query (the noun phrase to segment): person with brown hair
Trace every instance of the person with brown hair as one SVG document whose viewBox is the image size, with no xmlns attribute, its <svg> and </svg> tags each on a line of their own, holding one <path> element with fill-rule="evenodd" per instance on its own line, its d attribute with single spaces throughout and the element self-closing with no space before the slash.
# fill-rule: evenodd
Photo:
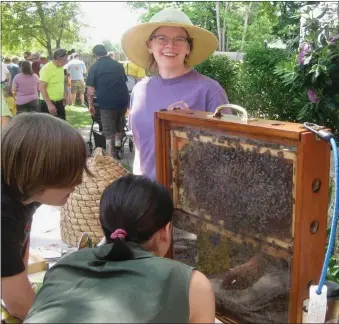
<svg viewBox="0 0 339 324">
<path fill-rule="evenodd" d="M 31 54 L 31 56 L 32 64 L 31 62 L 33 72 L 38 75 L 39 75 L 40 69 L 41 68 L 40 65 L 40 55 L 37 51 L 36 53 Z"/>
<path fill-rule="evenodd" d="M 39 79 L 38 75 L 34 73 L 32 69 L 32 65 L 27 61 L 23 61 L 21 67 L 21 73 L 17 74 L 14 78 L 12 86 L 12 92 L 16 102 L 17 113 L 28 112 L 37 112 L 39 105 L 38 91 L 39 85 Z"/>
<path fill-rule="evenodd" d="M 131 96 L 130 105 L 130 127 L 135 140 L 135 156 L 133 168 L 133 173 L 147 176 L 152 179 L 156 178 L 155 158 L 154 113 L 162 109 L 172 110 L 176 109 L 212 112 L 219 106 L 229 102 L 225 91 L 218 82 L 195 71 L 193 67 L 203 62 L 217 49 L 218 41 L 215 35 L 207 30 L 193 25 L 189 17 L 182 11 L 172 8 L 165 8 L 154 15 L 149 22 L 137 25 L 126 31 L 122 38 L 122 48 L 128 59 L 140 67 L 145 69 L 149 77 L 144 78 L 134 86 Z M 226 113 L 232 113 L 228 109 Z"/>
<path fill-rule="evenodd" d="M 24 59 L 26 61 L 30 62 L 30 63 L 32 62 L 31 53 L 30 51 L 27 51 L 23 53 Z"/>
<path fill-rule="evenodd" d="M 33 215 L 41 203 L 54 206 L 63 206 L 76 186 L 81 183 L 84 171 L 91 175 L 86 164 L 87 153 L 84 141 L 80 134 L 66 122 L 46 114 L 30 113 L 22 113 L 11 120 L 4 128 L 1 141 L 1 252 L 2 256 L 1 273 L 2 299 L 8 312 L 13 316 L 22 320 L 24 319 L 33 303 L 35 295 L 28 278 L 27 272 L 30 240 L 30 229 Z"/>
</svg>

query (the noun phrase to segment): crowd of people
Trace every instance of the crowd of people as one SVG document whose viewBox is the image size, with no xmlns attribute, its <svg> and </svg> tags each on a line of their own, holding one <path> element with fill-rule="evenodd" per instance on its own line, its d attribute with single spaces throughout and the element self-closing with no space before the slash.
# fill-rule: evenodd
<svg viewBox="0 0 339 324">
<path fill-rule="evenodd" d="M 2 198 L 2 259 L 2 298 L 9 312 L 26 323 L 117 322 L 215 323 L 215 304 L 212 286 L 205 275 L 193 268 L 176 261 L 164 258 L 171 244 L 173 205 L 169 191 L 155 180 L 154 112 L 164 108 L 170 110 L 175 108 L 208 111 L 214 111 L 217 106 L 228 103 L 226 92 L 217 82 L 191 69 L 203 61 L 217 49 L 217 39 L 211 32 L 193 25 L 188 16 L 179 10 L 164 9 L 153 16 L 149 23 L 140 24 L 128 30 L 122 38 L 122 46 L 129 60 L 146 71 L 147 75 L 135 85 L 130 98 L 126 84 L 127 78 L 123 66 L 109 56 L 104 45 L 94 46 L 93 53 L 98 60 L 89 69 L 86 82 L 89 110 L 94 115 L 96 99 L 100 110 L 108 151 L 114 147 L 117 133 L 121 131 L 121 118 L 130 107 L 130 124 L 134 138 L 136 150 L 133 174 L 121 178 L 107 187 L 100 200 L 100 223 L 106 239 L 106 245 L 74 252 L 60 261 L 47 272 L 42 286 L 36 296 L 30 285 L 27 273 L 27 260 L 29 245 L 29 229 L 35 209 L 41 204 L 63 205 L 75 186 L 81 182 L 83 172 L 91 173 L 86 166 L 86 151 L 84 142 L 78 132 L 61 119 L 65 119 L 64 101 L 65 87 L 64 67 L 68 60 L 67 50 L 57 49 L 51 61 L 43 65 L 36 76 L 32 75 L 33 64 L 21 64 L 21 72 L 14 77 L 13 88 L 21 111 L 29 111 L 14 118 L 3 130 L 1 154 Z M 50 114 L 30 114 L 30 108 L 36 103 L 37 95 L 24 99 L 19 95 L 20 87 L 29 79 L 33 83 L 28 89 L 39 89 L 42 101 L 39 110 Z M 70 87 L 73 101 L 75 91 L 83 92 L 82 76 L 86 73 L 86 68 L 75 59 L 81 70 L 75 69 L 71 61 L 68 66 L 69 71 L 73 71 Z"/>
<path fill-rule="evenodd" d="M 70 53 L 63 49 L 57 49 L 50 60 L 36 53 L 27 52 L 23 53 L 24 60 L 20 60 L 17 56 L 11 57 L 5 57 L 2 63 L 2 78 L 1 82 L 3 91 L 3 95 L 2 124 L 6 124 L 10 118 L 23 112 L 41 112 L 53 114 L 62 119 L 66 119 L 65 104 L 74 104 L 77 92 L 80 96 L 81 104 L 85 106 L 84 98 L 85 90 L 84 76 L 86 72 L 85 63 L 79 60 L 79 54 L 75 53 Z"/>
<path fill-rule="evenodd" d="M 56 49 L 50 61 L 36 53 L 24 52 L 24 61 L 19 61 L 19 57 L 6 57 L 2 63 L 3 78 L 2 76 L 3 93 L 2 124 L 6 124 L 10 118 L 23 112 L 39 112 L 51 114 L 66 120 L 66 105 L 75 105 L 78 96 L 82 107 L 88 107 L 85 100 L 87 95 L 89 112 L 94 116 L 96 112 L 94 102 L 96 100 L 100 109 L 100 117 L 106 142 L 107 153 L 111 156 L 115 156 L 116 148 L 121 145 L 121 134 L 124 128 L 126 111 L 129 105 L 130 91 L 129 87 L 130 81 L 126 76 L 126 72 L 136 80 L 133 85 L 145 75 L 143 70 L 130 62 L 120 63 L 116 61 L 114 52 L 108 52 L 104 46 L 99 44 L 92 49 L 97 61 L 92 65 L 87 74 L 86 64 L 80 59 L 80 55 L 73 50 L 68 52 L 64 49 Z"/>
</svg>

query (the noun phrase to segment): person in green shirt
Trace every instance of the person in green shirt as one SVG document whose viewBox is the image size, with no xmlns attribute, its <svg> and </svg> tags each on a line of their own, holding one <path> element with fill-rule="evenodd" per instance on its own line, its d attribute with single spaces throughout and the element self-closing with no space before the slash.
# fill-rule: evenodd
<svg viewBox="0 0 339 324">
<path fill-rule="evenodd" d="M 84 248 L 63 258 L 47 272 L 42 286 L 24 323 L 173 323 L 215 323 L 215 305 L 214 294 L 211 283 L 202 273 L 187 265 L 164 257 L 172 244 L 172 230 L 173 202 L 167 189 L 158 183 L 145 177 L 130 174 L 116 180 L 104 190 L 100 203 L 100 222 L 107 243 L 95 248 Z"/>
<path fill-rule="evenodd" d="M 40 71 L 40 84 L 39 82 L 40 99 L 41 99 L 39 112 L 48 113 L 56 116 L 65 120 L 66 118 L 65 106 L 67 95 L 64 90 L 65 79 L 64 70 L 64 66 L 68 60 L 67 51 L 64 49 L 57 49 L 53 55 L 53 60 L 42 67 Z"/>
</svg>

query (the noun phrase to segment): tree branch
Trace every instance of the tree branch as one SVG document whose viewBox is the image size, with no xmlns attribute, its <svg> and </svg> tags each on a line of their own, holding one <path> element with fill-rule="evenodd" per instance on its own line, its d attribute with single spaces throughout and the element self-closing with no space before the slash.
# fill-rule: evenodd
<svg viewBox="0 0 339 324">
<path fill-rule="evenodd" d="M 61 31 L 60 30 L 59 38 L 57 40 L 56 46 L 59 47 L 60 47 L 60 44 L 64 29 L 63 23 L 60 27 Z"/>
<path fill-rule="evenodd" d="M 242 42 L 241 40 L 240 50 L 242 53 L 245 43 L 246 37 L 248 26 L 249 15 L 250 13 L 252 2 L 248 2 L 248 4 L 245 10 L 244 24 L 243 31 Z"/>
<path fill-rule="evenodd" d="M 41 20 L 42 26 L 42 28 L 46 36 L 47 42 L 48 43 L 50 43 L 50 38 L 49 33 L 46 27 L 46 24 L 43 10 L 40 2 L 35 2 L 38 10 L 38 14 Z"/>
<path fill-rule="evenodd" d="M 25 12 L 29 9 L 33 8 L 37 8 L 34 6 L 30 6 L 32 7 L 28 7 L 21 10 L 15 10 L 15 13 L 18 14 Z"/>
<path fill-rule="evenodd" d="M 32 37 L 36 39 L 40 44 L 46 48 L 48 47 L 47 43 L 45 43 L 40 39 L 36 36 L 32 35 Z"/>
<path fill-rule="evenodd" d="M 323 18 L 326 13 L 328 9 L 328 5 L 326 5 L 326 6 L 323 10 L 321 14 L 317 17 L 314 19 L 318 20 L 322 18 Z"/>
<path fill-rule="evenodd" d="M 3 27 L 2 25 L 2 29 L 3 31 L 17 29 L 23 29 L 27 30 L 28 29 L 32 29 L 43 28 L 42 26 L 38 25 L 33 26 L 29 26 L 25 25 L 26 26 L 20 25 L 13 25 L 6 29 L 6 25 L 5 23 Z"/>
</svg>

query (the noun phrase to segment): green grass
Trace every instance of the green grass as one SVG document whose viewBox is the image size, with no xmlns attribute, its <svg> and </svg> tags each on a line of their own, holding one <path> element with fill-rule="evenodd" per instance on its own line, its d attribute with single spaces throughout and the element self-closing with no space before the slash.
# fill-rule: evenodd
<svg viewBox="0 0 339 324">
<path fill-rule="evenodd" d="M 91 125 L 92 121 L 90 114 L 87 108 L 72 106 L 67 105 L 69 106 L 66 106 L 66 118 L 67 120 L 73 127 L 78 129 L 84 127 Z"/>
</svg>

